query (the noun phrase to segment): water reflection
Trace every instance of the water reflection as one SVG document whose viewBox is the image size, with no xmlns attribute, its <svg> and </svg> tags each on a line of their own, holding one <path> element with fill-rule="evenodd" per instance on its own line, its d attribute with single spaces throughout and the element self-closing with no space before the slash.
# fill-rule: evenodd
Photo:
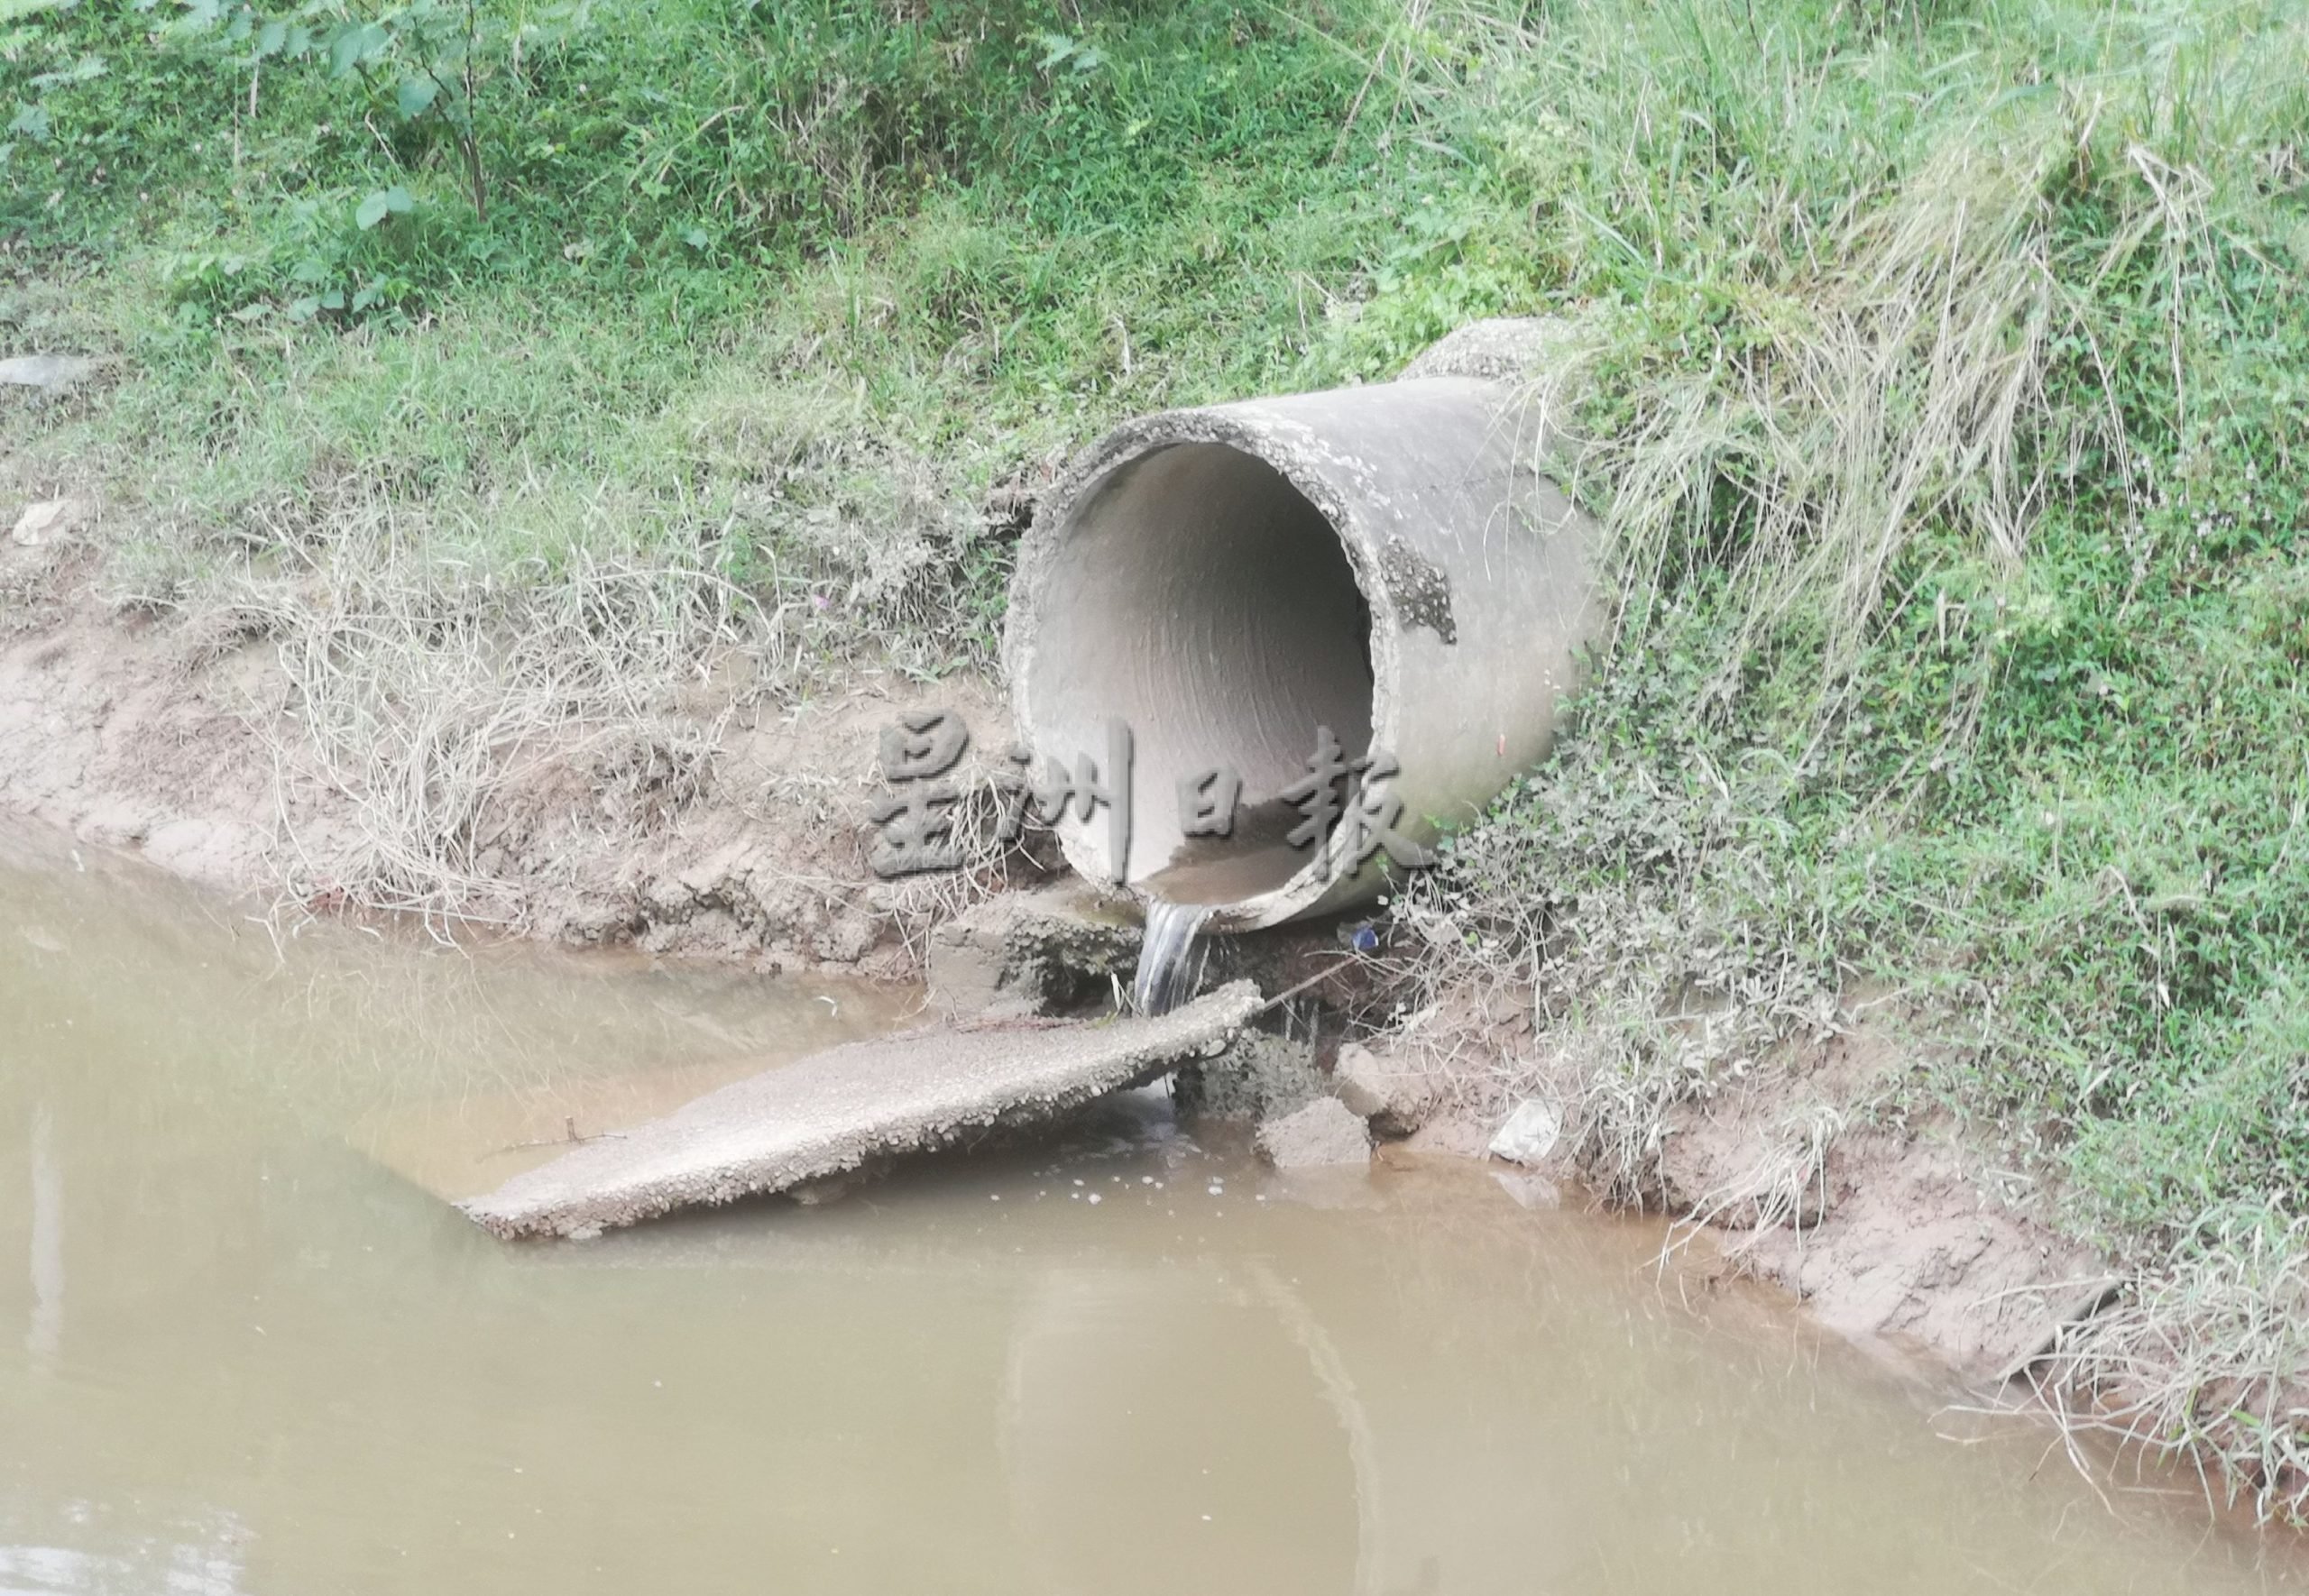
<svg viewBox="0 0 2309 1596">
<path fill-rule="evenodd" d="M 26 1332 L 0 1339 L 0 1591 L 75 1596 L 113 1591 L 713 1592 L 2228 1592 L 2304 1589 L 2287 1542 L 2207 1530 L 2201 1508 L 2137 1502 L 2114 1518 L 2020 1426 L 1959 1449 L 1932 1432 L 1946 1390 L 1816 1336 L 1771 1296 L 1660 1278 L 1653 1232 L 1574 1213 L 1527 1212 L 1482 1176 L 1401 1172 L 1324 1199 L 1173 1132 L 1145 1100 L 1040 1145 L 946 1161 L 823 1211 L 761 1204 L 570 1246 L 502 1247 L 374 1157 L 364 1126 L 517 1140 L 500 1115 L 542 1087 L 735 1064 L 847 1023 L 890 1023 L 868 994 L 522 954 L 446 957 L 323 928 L 273 959 L 269 939 L 155 885 L 0 862 L 0 1315 Z"/>
<path fill-rule="evenodd" d="M 36 1369 L 44 1368 L 59 1349 L 62 1329 L 64 1276 L 63 1250 L 63 1190 L 61 1169 L 53 1151 L 53 1118 L 46 1105 L 34 1108 L 30 1125 L 30 1281 L 32 1307 L 25 1344 Z"/>
</svg>

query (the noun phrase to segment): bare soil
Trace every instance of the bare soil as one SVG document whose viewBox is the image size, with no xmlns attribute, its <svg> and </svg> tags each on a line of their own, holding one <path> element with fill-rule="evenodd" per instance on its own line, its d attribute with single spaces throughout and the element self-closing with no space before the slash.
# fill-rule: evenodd
<svg viewBox="0 0 2309 1596">
<path fill-rule="evenodd" d="M 483 925 L 574 944 L 632 944 L 647 950 L 758 962 L 765 968 L 839 967 L 886 979 L 915 976 L 929 924 L 943 911 L 995 884 L 979 876 L 880 882 L 867 867 L 879 732 L 903 711 L 935 705 L 958 711 L 974 734 L 960 781 L 983 775 L 980 755 L 1008 746 L 1008 716 L 982 681 L 952 679 L 927 685 L 861 670 L 836 695 L 789 704 L 703 685 L 667 711 L 705 744 L 705 758 L 667 770 L 649 745 L 609 729 L 557 729 L 520 751 L 519 770 L 484 812 L 473 850 L 484 885 L 466 912 Z M 238 635 L 219 619 L 118 611 L 87 590 L 96 555 L 84 546 L 22 547 L 0 541 L 0 805 L 53 825 L 90 844 L 136 852 L 161 867 L 293 913 L 338 909 L 332 858 L 349 856 L 362 821 L 354 800 L 283 767 L 285 675 L 271 643 Z"/>
<path fill-rule="evenodd" d="M 837 695 L 786 705 L 702 687 L 677 711 L 710 742 L 708 757 L 676 782 L 649 769 L 649 750 L 577 729 L 531 750 L 484 821 L 485 917 L 509 930 L 555 940 L 744 961 L 767 969 L 834 967 L 885 979 L 918 976 L 932 924 L 971 896 L 1003 887 L 1002 876 L 883 883 L 866 866 L 880 730 L 905 710 L 934 705 L 959 711 L 974 733 L 966 783 L 1010 740 L 999 697 L 980 680 L 923 684 L 861 672 Z M 1663 1204 L 1715 1227 L 1736 1265 L 1785 1285 L 1839 1332 L 1925 1347 L 1977 1380 L 1997 1379 L 2047 1344 L 2061 1324 L 2099 1298 L 2106 1270 L 2020 1203 L 1998 1197 L 1982 1159 L 1944 1125 L 1867 1124 L 1864 1106 L 1904 1056 L 1895 1042 L 1864 1032 L 1836 1038 L 1749 1087 L 1672 1110 L 1658 1162 Z M 0 806 L 35 817 L 93 845 L 137 852 L 162 868 L 292 913 L 330 913 L 330 839 L 354 838 L 360 821 L 348 800 L 279 768 L 284 674 L 271 646 L 212 619 L 119 611 L 89 591 L 96 555 L 84 545 L 0 545 Z M 1479 1159 L 1489 1133 L 1485 1082 L 1461 1083 L 1407 1148 Z M 1790 1128 L 1810 1110 L 1834 1115 L 1837 1132 L 1792 1200 L 1787 1195 Z M 1498 1016 L 1469 1015 L 1495 1054 L 1530 1049 L 1528 1012 L 1512 1004 Z"/>
</svg>

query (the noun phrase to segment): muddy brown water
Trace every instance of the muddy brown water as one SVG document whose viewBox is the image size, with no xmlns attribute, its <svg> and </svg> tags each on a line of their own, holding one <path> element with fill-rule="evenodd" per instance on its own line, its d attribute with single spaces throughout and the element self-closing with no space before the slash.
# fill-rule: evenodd
<svg viewBox="0 0 2309 1596">
<path fill-rule="evenodd" d="M 2107 1508 L 2029 1422 L 1967 1417 L 1961 1395 L 1909 1365 L 1818 1336 L 1775 1297 L 1656 1269 L 1657 1229 L 1573 1210 L 1529 1210 L 1483 1171 L 1447 1167 L 1325 1182 L 1284 1181 L 1169 1121 L 1159 1096 L 1117 1105 L 1047 1142 L 923 1166 L 830 1208 L 768 1202 L 576 1244 L 504 1246 L 427 1189 L 477 1184 L 582 1116 L 631 1115 L 773 1055 L 894 1023 L 905 995 L 504 949 L 455 954 L 327 925 L 289 940 L 131 868 L 0 838 L 0 1591 L 58 1596 L 516 1592 L 2224 1592 L 2309 1589 L 2294 1542 L 2212 1522 L 2185 1483 L 2119 1483 Z"/>
</svg>

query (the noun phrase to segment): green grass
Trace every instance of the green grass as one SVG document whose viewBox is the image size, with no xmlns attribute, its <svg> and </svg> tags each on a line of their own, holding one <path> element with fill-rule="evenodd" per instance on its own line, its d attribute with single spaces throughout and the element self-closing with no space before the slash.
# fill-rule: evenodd
<svg viewBox="0 0 2309 1596">
<path fill-rule="evenodd" d="M 118 353 L 125 374 L 92 401 L 0 404 L 0 441 L 20 479 L 101 482 L 133 530 L 116 581 L 142 601 L 179 604 L 376 544 L 381 513 L 458 570 L 542 587 L 625 560 L 723 577 L 823 651 L 870 647 L 925 673 L 990 657 L 1013 522 L 985 507 L 1127 412 L 1387 374 L 1431 338 L 1476 316 L 1565 312 L 1587 331 L 1577 491 L 1614 531 L 1616 620 L 1557 760 L 1464 837 L 1421 902 L 1453 944 L 1452 978 L 1514 969 L 1565 1033 L 1587 1032 L 1636 1114 L 1810 1022 L 1836 994 L 1898 988 L 1937 1061 L 1909 1087 L 2003 1144 L 2066 1225 L 2151 1280 L 2292 1281 L 2309 1206 L 2309 16 L 2298 3 L 2086 0 L 1338 0 L 1321 6 L 841 0 L 480 6 L 414 8 L 365 75 L 253 53 L 227 7 L 0 2 L 0 230 L 8 340 Z M 1674 1047 L 1658 1020 L 1698 993 L 1722 1011 L 1705 1057 Z M 2139 1299 L 2226 1304 L 2195 1328 L 2216 1368 L 2239 1295 L 2142 1292 Z M 401 85 L 436 59 L 456 92 L 406 116 Z M 2283 1494 L 2267 1455 L 2239 1463 L 2269 1504 Z M 478 205 L 460 138 L 471 128 L 486 179 Z"/>
<path fill-rule="evenodd" d="M 472 203 L 451 127 L 399 115 L 400 57 L 336 80 L 322 62 L 251 59 L 262 29 L 185 31 L 185 12 L 87 1 L 33 11 L 0 39 L 0 105 L 12 95 L 38 129 L 6 139 L 0 224 L 17 277 L 4 314 L 17 341 L 92 344 L 124 355 L 135 377 L 86 416 L 7 415 L 8 437 L 65 474 L 79 461 L 170 523 L 140 567 L 141 585 L 167 601 L 244 550 L 248 523 L 321 525 L 348 479 L 405 501 L 479 557 L 511 566 L 582 548 L 708 559 L 738 577 L 842 596 L 859 579 L 825 528 L 934 544 L 923 571 L 964 574 L 975 616 L 923 660 L 984 653 L 1005 560 L 975 514 L 989 485 L 1042 466 L 1104 422 L 1135 409 L 1320 379 L 1338 335 L 1327 308 L 1384 252 L 1433 152 L 1377 154 L 1375 136 L 1338 140 L 1362 69 L 1346 37 L 1214 4 L 1074 14 L 1071 6 L 673 1 L 590 9 L 483 5 L 505 30 L 473 96 L 487 181 L 486 216 Z M 410 206 L 363 228 L 362 201 L 395 188 Z M 551 25 L 512 59 L 521 19 L 552 11 Z"/>
</svg>

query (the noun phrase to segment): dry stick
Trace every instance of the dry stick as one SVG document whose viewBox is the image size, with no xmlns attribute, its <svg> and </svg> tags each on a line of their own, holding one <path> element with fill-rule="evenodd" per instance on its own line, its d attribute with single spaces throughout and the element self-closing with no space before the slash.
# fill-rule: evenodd
<svg viewBox="0 0 2309 1596">
<path fill-rule="evenodd" d="M 1348 953 L 1341 953 L 1334 956 L 1336 961 L 1329 968 L 1294 985 L 1267 1000 L 1252 1012 L 1251 1018 L 1268 1012 L 1334 974 L 1357 956 Z"/>
</svg>

